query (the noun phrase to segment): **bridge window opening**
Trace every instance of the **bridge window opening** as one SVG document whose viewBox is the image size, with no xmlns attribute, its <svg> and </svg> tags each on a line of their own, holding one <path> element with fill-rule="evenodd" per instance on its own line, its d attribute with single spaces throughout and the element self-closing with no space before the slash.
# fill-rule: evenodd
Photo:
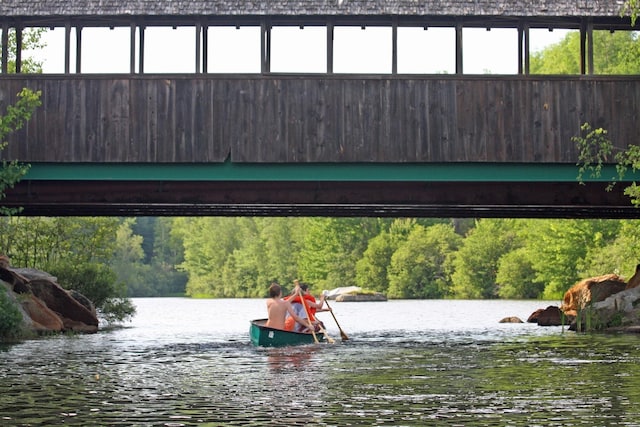
<svg viewBox="0 0 640 427">
<path fill-rule="evenodd" d="M 639 34 L 637 31 L 621 31 L 597 30 L 593 32 L 593 38 L 594 74 L 603 75 L 635 75 L 640 74 L 640 54 L 639 49 L 640 45 Z"/>
<path fill-rule="evenodd" d="M 327 73 L 327 27 L 312 27 L 308 26 L 303 28 L 288 26 L 274 26 L 271 30 L 271 72 L 312 73 Z"/>
<path fill-rule="evenodd" d="M 179 26 L 175 28 L 170 27 L 146 27 L 144 38 L 145 42 L 144 49 L 144 73 L 194 73 L 196 61 L 196 31 L 194 26 Z"/>
<path fill-rule="evenodd" d="M 64 28 L 58 27 L 52 29 L 48 28 L 42 35 L 41 40 L 42 46 L 36 49 L 24 49 L 22 52 L 22 58 L 23 62 L 28 58 L 32 58 L 41 64 L 43 74 L 60 74 L 64 73 Z M 71 49 L 71 70 L 75 72 L 76 56 L 76 32 L 72 28 L 70 41 Z M 32 29 L 37 31 L 41 28 L 33 27 Z M 29 31 L 31 28 L 27 28 L 23 31 Z M 15 56 L 14 54 L 10 59 Z"/>
<path fill-rule="evenodd" d="M 398 27 L 398 73 L 413 74 L 455 74 L 455 28 L 430 27 L 426 30 L 422 27 Z"/>
<path fill-rule="evenodd" d="M 494 28 L 489 31 L 484 28 L 463 28 L 462 41 L 463 39 L 463 68 L 464 74 L 518 74 L 518 33 L 516 28 Z"/>
<path fill-rule="evenodd" d="M 261 45 L 261 31 L 260 27 L 254 26 L 244 26 L 240 27 L 230 26 L 208 27 L 208 47 L 207 51 L 208 61 L 208 67 L 207 71 L 210 73 L 260 73 L 261 67 L 261 57 L 260 53 Z"/>
<path fill-rule="evenodd" d="M 552 31 L 546 28 L 537 28 L 529 30 L 530 38 L 530 74 L 580 74 L 580 31 L 569 29 L 555 29 Z M 564 61 L 558 61 L 559 55 L 563 55 L 569 51 L 571 57 Z M 565 53 L 560 54 L 561 50 Z"/>
<path fill-rule="evenodd" d="M 359 26 L 336 26 L 334 30 L 333 67 L 335 73 L 371 73 L 390 74 L 392 70 L 392 29 L 388 27 L 367 27 L 363 29 Z"/>
<path fill-rule="evenodd" d="M 131 33 L 130 27 L 114 27 L 113 29 L 105 28 L 85 28 L 82 30 L 81 61 L 81 73 L 130 73 L 130 55 Z"/>
<path fill-rule="evenodd" d="M 21 73 L 35 73 L 44 72 L 44 66 L 45 58 L 41 51 L 45 48 L 43 38 L 45 33 L 49 31 L 49 28 L 39 27 L 25 27 L 22 32 L 23 48 L 21 54 Z M 14 43 L 9 43 L 11 48 L 8 54 L 9 72 L 15 72 L 13 65 L 15 66 L 16 55 L 15 48 L 16 32 L 14 28 L 9 28 L 9 39 L 13 39 Z M 38 34 L 42 34 L 38 43 Z M 60 72 L 64 71 L 63 67 Z M 54 50 L 53 54 L 57 54 Z"/>
</svg>

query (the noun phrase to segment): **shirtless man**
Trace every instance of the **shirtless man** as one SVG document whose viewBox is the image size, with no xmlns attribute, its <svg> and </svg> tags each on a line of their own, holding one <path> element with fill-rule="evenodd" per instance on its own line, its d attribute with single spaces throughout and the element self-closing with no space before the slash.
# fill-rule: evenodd
<svg viewBox="0 0 640 427">
<path fill-rule="evenodd" d="M 287 311 L 297 322 L 305 325 L 309 324 L 306 319 L 299 317 L 295 312 L 290 302 L 282 299 L 282 291 L 280 285 L 273 282 L 269 288 L 269 298 L 266 302 L 268 313 L 268 319 L 265 326 L 277 329 L 285 329 L 285 319 Z"/>
</svg>

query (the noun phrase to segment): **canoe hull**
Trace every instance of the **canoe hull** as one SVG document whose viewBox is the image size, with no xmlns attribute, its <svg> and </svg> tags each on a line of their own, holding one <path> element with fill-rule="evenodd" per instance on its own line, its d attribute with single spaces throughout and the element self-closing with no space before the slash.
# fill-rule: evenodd
<svg viewBox="0 0 640 427">
<path fill-rule="evenodd" d="M 256 346 L 267 347 L 278 347 L 299 345 L 312 344 L 315 342 L 312 334 L 308 333 L 302 333 L 280 330 L 264 326 L 266 319 L 259 319 L 257 320 L 252 320 L 250 328 L 250 336 L 252 344 Z M 322 334 L 316 334 L 318 341 L 323 341 L 324 337 Z"/>
</svg>

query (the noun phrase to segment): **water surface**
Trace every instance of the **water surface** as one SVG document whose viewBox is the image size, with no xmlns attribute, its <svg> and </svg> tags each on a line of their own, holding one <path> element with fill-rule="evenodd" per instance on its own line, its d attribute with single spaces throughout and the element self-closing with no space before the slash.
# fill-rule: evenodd
<svg viewBox="0 0 640 427">
<path fill-rule="evenodd" d="M 633 335 L 579 335 L 560 327 L 544 328 L 529 324 L 499 324 L 501 318 L 515 315 L 524 320 L 536 309 L 555 303 L 529 301 L 395 301 L 375 303 L 331 303 L 339 323 L 350 339 L 343 342 L 330 313 L 319 314 L 338 343 L 278 349 L 254 348 L 248 338 L 249 319 L 265 317 L 264 300 L 196 300 L 173 298 L 169 299 L 134 299 L 139 314 L 124 328 L 104 330 L 94 335 L 49 337 L 0 348 L 0 426 L 50 425 L 223 426 L 367 425 L 374 426 L 472 425 L 485 426 L 582 426 L 640 425 L 640 337 Z"/>
</svg>

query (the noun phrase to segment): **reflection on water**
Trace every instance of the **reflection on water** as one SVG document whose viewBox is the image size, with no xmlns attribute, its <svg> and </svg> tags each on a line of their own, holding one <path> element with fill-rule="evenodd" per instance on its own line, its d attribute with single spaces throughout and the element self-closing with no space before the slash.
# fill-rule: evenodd
<svg viewBox="0 0 640 427">
<path fill-rule="evenodd" d="M 130 326 L 87 336 L 45 338 L 0 349 L 0 426 L 53 425 L 219 426 L 366 425 L 379 426 L 466 425 L 499 426 L 572 426 L 637 425 L 640 418 L 640 337 L 619 335 L 580 335 L 557 328 L 541 328 L 527 324 L 511 325 L 497 324 L 498 319 L 512 314 L 524 317 L 543 304 L 532 302 L 489 302 L 393 301 L 381 304 L 336 304 L 332 305 L 350 341 L 279 349 L 251 347 L 248 336 L 249 318 L 264 317 L 263 300 L 151 300 L 135 300 L 140 314 Z M 340 337 L 335 325 L 328 333 Z"/>
</svg>

